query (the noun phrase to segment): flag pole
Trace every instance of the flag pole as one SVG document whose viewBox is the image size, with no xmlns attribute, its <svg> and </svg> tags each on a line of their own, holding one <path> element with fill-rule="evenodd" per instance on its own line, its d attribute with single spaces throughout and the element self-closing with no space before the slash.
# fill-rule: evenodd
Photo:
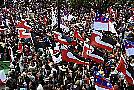
<svg viewBox="0 0 134 90">
<path fill-rule="evenodd" d="M 60 0 L 57 0 L 57 4 L 58 14 L 58 31 L 60 31 Z"/>
</svg>

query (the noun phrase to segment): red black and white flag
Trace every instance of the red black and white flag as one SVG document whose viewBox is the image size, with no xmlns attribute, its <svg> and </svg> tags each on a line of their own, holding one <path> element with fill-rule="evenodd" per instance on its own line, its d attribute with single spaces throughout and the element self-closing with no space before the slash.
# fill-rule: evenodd
<svg viewBox="0 0 134 90">
<path fill-rule="evenodd" d="M 23 39 L 31 38 L 31 33 L 30 32 L 26 32 L 26 30 L 22 28 L 19 28 L 18 32 L 19 36 L 19 38 L 25 38 Z"/>
<path fill-rule="evenodd" d="M 76 55 L 75 55 L 70 51 L 64 48 L 63 50 L 63 47 L 61 51 L 62 53 L 62 60 L 68 62 L 72 62 L 78 64 L 90 65 L 90 63 L 89 62 L 84 60 L 83 62 L 83 60 L 76 57 Z"/>
<path fill-rule="evenodd" d="M 84 45 L 83 49 L 84 47 L 83 52 L 83 56 L 84 58 L 88 58 L 92 60 L 97 63 L 103 63 L 104 61 L 104 57 L 103 59 L 104 53 L 93 47 L 88 45 L 89 44 L 84 44 Z"/>
<path fill-rule="evenodd" d="M 54 34 L 54 39 L 55 41 L 60 43 L 61 44 L 68 45 L 72 45 L 76 46 L 76 41 L 72 40 L 74 41 L 69 42 L 65 39 L 63 39 L 61 34 L 56 32 Z"/>
<path fill-rule="evenodd" d="M 131 68 L 131 70 L 126 69 L 128 68 L 128 66 L 123 56 L 121 56 L 120 59 L 119 65 L 118 65 L 116 69 L 118 70 L 116 71 L 122 72 L 120 73 L 124 73 L 122 74 L 126 77 L 125 78 L 129 85 L 134 85 L 134 79 L 132 75 L 132 74 L 134 71 L 133 72 Z"/>
<path fill-rule="evenodd" d="M 90 45 L 95 46 L 99 48 L 102 48 L 106 50 L 111 51 L 113 50 L 113 46 L 116 44 L 116 40 L 115 42 L 112 38 L 102 34 L 103 33 L 97 32 L 99 31 L 94 31 L 91 36 L 90 38 L 91 42 L 90 40 Z"/>
<path fill-rule="evenodd" d="M 32 31 L 31 27 L 29 26 L 25 20 L 21 20 L 16 26 L 18 28 L 23 28 L 27 30 Z"/>
</svg>

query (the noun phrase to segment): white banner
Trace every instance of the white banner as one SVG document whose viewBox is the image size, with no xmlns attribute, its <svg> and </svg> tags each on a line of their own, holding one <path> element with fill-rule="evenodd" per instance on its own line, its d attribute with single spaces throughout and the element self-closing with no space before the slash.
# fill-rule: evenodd
<svg viewBox="0 0 134 90">
<path fill-rule="evenodd" d="M 94 30 L 101 30 L 108 31 L 109 30 L 108 23 L 96 22 L 94 22 L 93 27 L 94 25 Z"/>
</svg>

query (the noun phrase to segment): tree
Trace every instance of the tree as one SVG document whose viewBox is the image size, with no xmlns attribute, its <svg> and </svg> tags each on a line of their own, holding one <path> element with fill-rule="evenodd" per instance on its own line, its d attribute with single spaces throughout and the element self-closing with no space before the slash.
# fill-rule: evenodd
<svg viewBox="0 0 134 90">
<path fill-rule="evenodd" d="M 113 5 L 118 2 L 120 4 L 124 4 L 127 3 L 125 2 L 129 0 L 69 0 L 70 4 L 73 9 L 78 10 L 82 7 L 89 9 L 92 7 L 92 8 L 101 10 L 102 12 L 106 11 L 106 10 L 109 6 Z M 97 4 L 97 8 L 96 5 L 95 4 Z"/>
<path fill-rule="evenodd" d="M 89 8 L 93 7 L 92 6 L 91 1 L 93 0 L 69 0 L 69 2 L 70 4 L 73 9 L 78 10 L 82 7 Z"/>
</svg>

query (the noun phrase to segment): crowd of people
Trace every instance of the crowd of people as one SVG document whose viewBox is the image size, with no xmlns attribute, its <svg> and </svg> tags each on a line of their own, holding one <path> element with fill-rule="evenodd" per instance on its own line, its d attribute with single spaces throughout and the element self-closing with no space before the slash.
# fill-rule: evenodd
<svg viewBox="0 0 134 90">
<path fill-rule="evenodd" d="M 0 42 L 1 42 L 0 47 L 1 60 L 10 60 L 10 67 L 5 85 L 6 90 L 95 90 L 94 78 L 93 73 L 95 70 L 97 71 L 109 80 L 113 87 L 117 90 L 132 90 L 134 89 L 133 85 L 129 85 L 125 79 L 122 73 L 118 72 L 115 67 L 119 64 L 119 59 L 121 52 L 123 54 L 129 64 L 133 67 L 134 61 L 133 56 L 129 57 L 127 56 L 123 47 L 123 39 L 128 39 L 133 42 L 134 35 L 132 26 L 134 18 L 133 16 L 134 12 L 132 8 L 127 3 L 123 4 L 118 4 L 119 8 L 115 8 L 114 5 L 109 6 L 105 11 L 101 10 L 97 4 L 93 3 L 94 7 L 85 10 L 82 6 L 79 11 L 74 9 L 69 6 L 67 7 L 63 4 L 60 5 L 60 28 L 59 30 L 58 26 L 58 10 L 57 5 L 55 1 L 35 0 L 4 0 L 3 4 L 0 9 L 0 25 L 1 23 Z M 79 56 L 82 56 L 84 42 L 82 42 L 73 37 L 74 28 L 78 30 L 80 34 L 87 43 L 91 40 L 87 39 L 90 37 L 93 29 L 94 28 L 93 23 L 96 16 L 97 11 L 101 12 L 105 16 L 109 16 L 114 24 L 114 27 L 117 33 L 117 34 L 108 33 L 111 37 L 115 38 L 117 43 L 114 47 L 113 52 L 107 52 L 106 50 L 100 49 L 104 54 L 105 62 L 104 64 L 99 64 L 95 63 L 91 60 L 89 60 L 90 65 L 86 65 L 78 64 L 71 62 L 65 62 L 64 60 L 60 60 L 60 62 L 55 62 L 51 52 L 55 48 L 57 43 L 54 38 L 54 34 L 53 31 L 59 32 L 64 35 L 69 36 L 68 41 L 75 39 L 77 40 L 77 44 L 75 47 L 69 44 L 68 48 L 73 51 L 76 47 L 76 51 Z M 17 23 L 24 19 L 31 28 L 31 31 L 26 31 L 31 33 L 32 39 L 26 39 L 18 38 L 18 30 Z M 23 51 L 20 53 L 18 49 L 19 43 L 22 43 Z M 10 53 L 7 52 L 10 46 L 13 52 L 12 59 Z M 113 9 L 114 13 L 110 14 L 109 9 Z M 67 14 L 68 18 L 63 15 Z M 56 55 L 59 56 L 60 52 Z M 1 54 L 4 52 L 6 54 Z M 134 70 L 132 67 L 131 70 Z"/>
</svg>

